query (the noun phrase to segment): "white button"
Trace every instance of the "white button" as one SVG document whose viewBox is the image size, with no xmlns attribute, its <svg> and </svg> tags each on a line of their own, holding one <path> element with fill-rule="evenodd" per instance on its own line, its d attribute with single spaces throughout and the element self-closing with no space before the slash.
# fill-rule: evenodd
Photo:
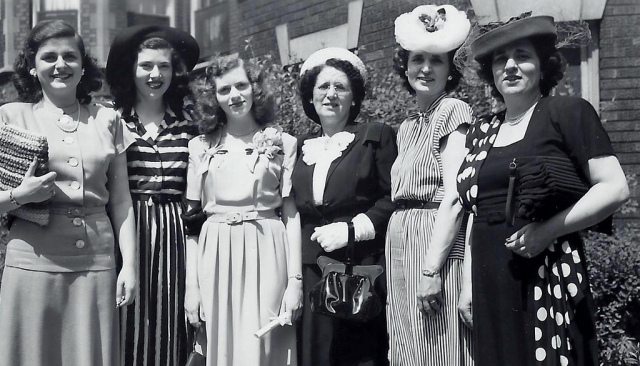
<svg viewBox="0 0 640 366">
<path fill-rule="evenodd" d="M 63 142 L 67 143 L 68 144 L 74 143 L 73 142 L 73 137 L 69 136 L 68 136 L 64 138 L 63 137 Z"/>
<path fill-rule="evenodd" d="M 72 221 L 74 226 L 78 227 L 82 225 L 83 221 L 81 218 L 76 217 L 76 218 L 72 219 L 74 220 Z"/>
<path fill-rule="evenodd" d="M 82 249 L 85 245 L 85 242 L 82 240 L 77 240 L 75 244 L 75 245 L 78 249 Z"/>
<path fill-rule="evenodd" d="M 70 183 L 70 187 L 75 190 L 79 189 L 80 187 L 80 183 L 76 181 L 74 181 Z"/>
<path fill-rule="evenodd" d="M 72 157 L 68 160 L 68 164 L 73 167 L 79 166 L 78 165 L 78 161 L 77 159 Z"/>
</svg>

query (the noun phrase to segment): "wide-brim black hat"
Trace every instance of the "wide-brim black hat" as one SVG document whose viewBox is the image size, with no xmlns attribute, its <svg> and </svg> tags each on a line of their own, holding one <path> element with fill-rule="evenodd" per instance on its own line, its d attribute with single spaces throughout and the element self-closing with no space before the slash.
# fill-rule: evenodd
<svg viewBox="0 0 640 366">
<path fill-rule="evenodd" d="M 498 49 L 520 39 L 539 36 L 547 37 L 554 43 L 557 37 L 557 32 L 553 17 L 549 16 L 534 16 L 510 21 L 486 32 L 473 41 L 471 45 L 474 60 L 479 60 L 491 54 Z"/>
<path fill-rule="evenodd" d="M 161 38 L 169 42 L 172 46 L 182 57 L 189 72 L 194 68 L 198 61 L 200 53 L 200 49 L 196 40 L 189 34 L 176 28 L 159 25 L 139 25 L 126 28 L 119 33 L 115 38 L 110 48 L 106 68 L 107 77 L 118 68 L 122 66 L 124 62 L 137 55 L 138 46 L 147 39 L 156 37 Z"/>
</svg>

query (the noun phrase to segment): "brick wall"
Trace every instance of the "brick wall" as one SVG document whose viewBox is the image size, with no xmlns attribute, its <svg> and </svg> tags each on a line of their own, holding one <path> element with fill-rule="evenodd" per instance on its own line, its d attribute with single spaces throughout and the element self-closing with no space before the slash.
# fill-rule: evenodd
<svg viewBox="0 0 640 366">
<path fill-rule="evenodd" d="M 636 0 L 608 0 L 600 26 L 600 41 L 599 45 L 600 61 L 600 84 L 601 114 L 605 127 L 608 131 L 617 155 L 627 174 L 636 174 L 640 179 L 640 3 Z M 640 227 L 640 212 L 626 214 L 620 220 Z M 636 199 L 640 198 L 640 188 L 635 186 L 632 190 L 632 196 Z"/>
</svg>

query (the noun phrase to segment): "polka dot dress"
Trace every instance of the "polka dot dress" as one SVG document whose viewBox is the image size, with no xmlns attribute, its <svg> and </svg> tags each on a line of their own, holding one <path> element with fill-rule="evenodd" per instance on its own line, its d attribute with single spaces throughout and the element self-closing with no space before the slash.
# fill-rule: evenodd
<svg viewBox="0 0 640 366">
<path fill-rule="evenodd" d="M 516 216 L 513 226 L 507 225 L 505 211 L 509 177 L 509 164 L 515 157 L 530 156 L 571 156 L 580 162 L 607 151 L 607 147 L 598 145 L 588 149 L 590 139 L 597 134 L 599 143 L 606 141 L 600 134 L 596 121 L 580 121 L 584 126 L 580 129 L 575 127 L 580 119 L 572 118 L 557 122 L 553 120 L 557 114 L 574 112 L 580 108 L 550 105 L 568 100 L 550 97 L 541 99 L 535 108 L 523 139 L 510 145 L 498 147 L 493 146 L 504 116 L 504 112 L 483 120 L 477 120 L 470 128 L 467 138 L 468 155 L 464 159 L 457 178 L 459 199 L 466 210 L 473 213 L 474 219 L 471 237 L 474 332 L 474 366 L 514 365 L 523 366 L 594 366 L 599 364 L 595 326 L 595 308 L 592 301 L 580 237 L 576 232 L 557 239 L 540 254 L 532 258 L 520 256 L 505 247 L 505 239 L 531 222 Z"/>
</svg>

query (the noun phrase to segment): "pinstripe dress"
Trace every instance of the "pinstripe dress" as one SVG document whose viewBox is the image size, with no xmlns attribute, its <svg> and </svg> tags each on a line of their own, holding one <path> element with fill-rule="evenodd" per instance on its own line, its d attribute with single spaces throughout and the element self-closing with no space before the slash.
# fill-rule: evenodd
<svg viewBox="0 0 640 366">
<path fill-rule="evenodd" d="M 123 117 L 129 134 L 127 157 L 130 191 L 132 196 L 139 244 L 138 251 L 139 286 L 134 303 L 121 310 L 121 365 L 132 365 L 183 366 L 188 354 L 187 328 L 184 307 L 185 265 L 185 240 L 181 218 L 183 194 L 186 188 L 186 176 L 188 161 L 188 141 L 197 134 L 197 127 L 189 120 L 180 120 L 171 110 L 167 110 L 155 140 L 149 136 L 133 111 Z"/>
<path fill-rule="evenodd" d="M 435 317 L 425 317 L 418 309 L 416 296 L 421 275 L 421 261 L 429 246 L 429 241 L 434 229 L 437 209 L 415 209 L 397 209 L 391 217 L 388 228 L 386 244 L 388 300 L 387 309 L 387 321 L 390 344 L 389 356 L 391 365 L 408 366 L 412 365 L 457 366 L 472 365 L 471 333 L 459 319 L 457 308 L 458 298 L 462 281 L 462 266 L 464 255 L 464 229 L 463 225 L 441 270 L 443 285 L 444 306 Z M 472 122 L 472 111 L 466 103 L 453 98 L 445 98 L 443 94 L 426 112 L 410 116 L 400 127 L 398 133 L 398 156 L 391 170 L 393 200 L 414 200 L 440 202 L 444 194 L 442 183 L 442 163 L 440 153 L 440 140 L 457 129 L 459 125 Z"/>
</svg>

